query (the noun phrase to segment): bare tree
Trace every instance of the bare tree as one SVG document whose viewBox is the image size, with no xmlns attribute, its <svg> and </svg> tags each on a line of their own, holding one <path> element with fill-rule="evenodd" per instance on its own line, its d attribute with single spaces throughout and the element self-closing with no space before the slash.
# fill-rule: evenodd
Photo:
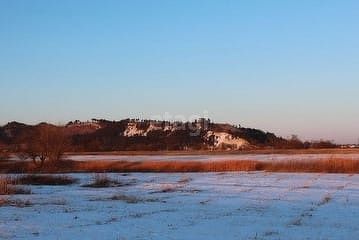
<svg viewBox="0 0 359 240">
<path fill-rule="evenodd" d="M 26 140 L 24 152 L 27 154 L 28 158 L 32 159 L 33 163 L 41 168 L 45 162 L 55 163 L 62 159 L 63 155 L 67 148 L 68 144 L 68 139 L 63 128 L 49 125 L 40 125 Z"/>
</svg>

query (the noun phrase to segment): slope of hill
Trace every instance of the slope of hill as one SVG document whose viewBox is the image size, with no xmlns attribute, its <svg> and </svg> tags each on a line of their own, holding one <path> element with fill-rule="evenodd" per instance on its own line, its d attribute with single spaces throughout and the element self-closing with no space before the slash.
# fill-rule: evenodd
<svg viewBox="0 0 359 240">
<path fill-rule="evenodd" d="M 213 123 L 208 119 L 200 119 L 193 122 L 176 122 L 145 120 L 131 119 L 126 119 L 118 121 L 110 121 L 102 119 L 94 119 L 90 121 L 83 122 L 76 120 L 58 128 L 64 129 L 71 143 L 71 150 L 76 151 L 110 151 L 133 150 L 223 150 L 232 150 L 256 148 L 262 147 L 283 148 L 293 147 L 291 141 L 276 136 L 275 134 L 262 131 L 257 129 L 245 128 L 228 124 Z M 31 132 L 48 123 L 43 123 L 36 125 L 28 125 L 16 122 L 12 122 L 0 128 L 0 142 L 9 146 L 22 144 L 25 138 L 31 134 Z"/>
</svg>

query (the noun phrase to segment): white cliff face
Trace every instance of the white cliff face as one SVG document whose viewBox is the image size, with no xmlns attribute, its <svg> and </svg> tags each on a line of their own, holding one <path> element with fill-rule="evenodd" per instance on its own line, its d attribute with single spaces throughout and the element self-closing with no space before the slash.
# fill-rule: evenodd
<svg viewBox="0 0 359 240">
<path fill-rule="evenodd" d="M 208 131 L 204 138 L 206 140 L 211 142 L 212 146 L 216 149 L 220 148 L 229 149 L 240 149 L 250 145 L 249 142 L 242 138 L 235 137 L 231 134 L 226 132 Z M 154 123 L 150 123 L 147 128 L 139 128 L 136 122 L 129 122 L 123 134 L 123 135 L 127 137 L 142 136 L 148 136 L 149 133 L 153 131 L 163 131 L 169 134 L 174 131 L 179 130 L 183 127 L 182 126 L 172 125 L 168 125 L 164 126 Z"/>
<path fill-rule="evenodd" d="M 173 129 L 171 125 L 167 125 L 164 127 L 164 131 L 172 131 Z"/>
<path fill-rule="evenodd" d="M 210 139 L 212 136 L 214 141 L 214 146 L 215 148 L 219 148 L 223 146 L 231 146 L 231 148 L 235 149 L 239 149 L 249 145 L 248 141 L 245 141 L 247 140 L 241 138 L 237 138 L 230 134 L 225 132 L 218 132 L 208 131 L 206 137 L 208 139 Z"/>
<path fill-rule="evenodd" d="M 137 124 L 135 123 L 128 123 L 128 125 L 123 134 L 123 135 L 128 137 L 139 136 L 144 136 L 145 131 L 137 128 Z"/>
<path fill-rule="evenodd" d="M 161 126 L 156 125 L 152 123 L 151 123 L 147 130 L 146 131 L 145 133 L 144 131 L 144 136 L 148 136 L 146 135 L 150 132 L 153 131 L 163 130 Z"/>
<path fill-rule="evenodd" d="M 139 136 L 147 136 L 149 132 L 159 130 L 163 130 L 162 127 L 151 123 L 147 129 L 148 130 L 145 130 L 137 128 L 137 123 L 134 123 L 130 122 L 127 127 L 123 134 L 123 135 L 128 137 Z"/>
</svg>

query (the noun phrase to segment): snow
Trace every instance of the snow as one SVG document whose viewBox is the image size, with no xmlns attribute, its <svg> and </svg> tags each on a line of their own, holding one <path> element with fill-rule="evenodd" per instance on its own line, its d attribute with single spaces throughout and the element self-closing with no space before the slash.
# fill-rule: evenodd
<svg viewBox="0 0 359 240">
<path fill-rule="evenodd" d="M 93 174 L 71 174 L 80 180 L 78 184 L 67 186 L 31 186 L 33 194 L 12 196 L 11 199 L 29 200 L 33 205 L 24 208 L 14 207 L 0 207 L 0 239 L 197 239 L 349 239 L 356 239 L 359 233 L 358 223 L 359 205 L 359 175 L 337 174 L 309 174 L 250 172 L 237 172 L 233 173 L 178 173 L 166 174 L 152 173 L 108 174 L 109 177 L 134 184 L 120 187 L 98 189 L 88 188 L 80 186 L 91 181 Z M 110 200 L 114 196 L 120 196 L 119 200 Z"/>
</svg>

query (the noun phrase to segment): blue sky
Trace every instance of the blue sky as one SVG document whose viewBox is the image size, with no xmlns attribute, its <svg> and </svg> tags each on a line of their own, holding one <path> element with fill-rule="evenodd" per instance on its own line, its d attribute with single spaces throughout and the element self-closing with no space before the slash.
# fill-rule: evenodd
<svg viewBox="0 0 359 240">
<path fill-rule="evenodd" d="M 216 121 L 226 122 L 264 129 L 285 137 L 295 133 L 304 139 L 332 139 L 338 142 L 356 142 L 359 135 L 359 110 L 357 106 L 359 85 L 359 1 L 308 0 L 294 1 L 248 1 L 152 0 L 107 1 L 0 0 L 0 125 L 14 120 L 30 123 L 45 121 L 64 123 L 70 120 L 98 118 L 118 119 L 130 117 L 149 118 L 167 113 L 188 118 L 193 115 L 205 115 Z"/>
</svg>

